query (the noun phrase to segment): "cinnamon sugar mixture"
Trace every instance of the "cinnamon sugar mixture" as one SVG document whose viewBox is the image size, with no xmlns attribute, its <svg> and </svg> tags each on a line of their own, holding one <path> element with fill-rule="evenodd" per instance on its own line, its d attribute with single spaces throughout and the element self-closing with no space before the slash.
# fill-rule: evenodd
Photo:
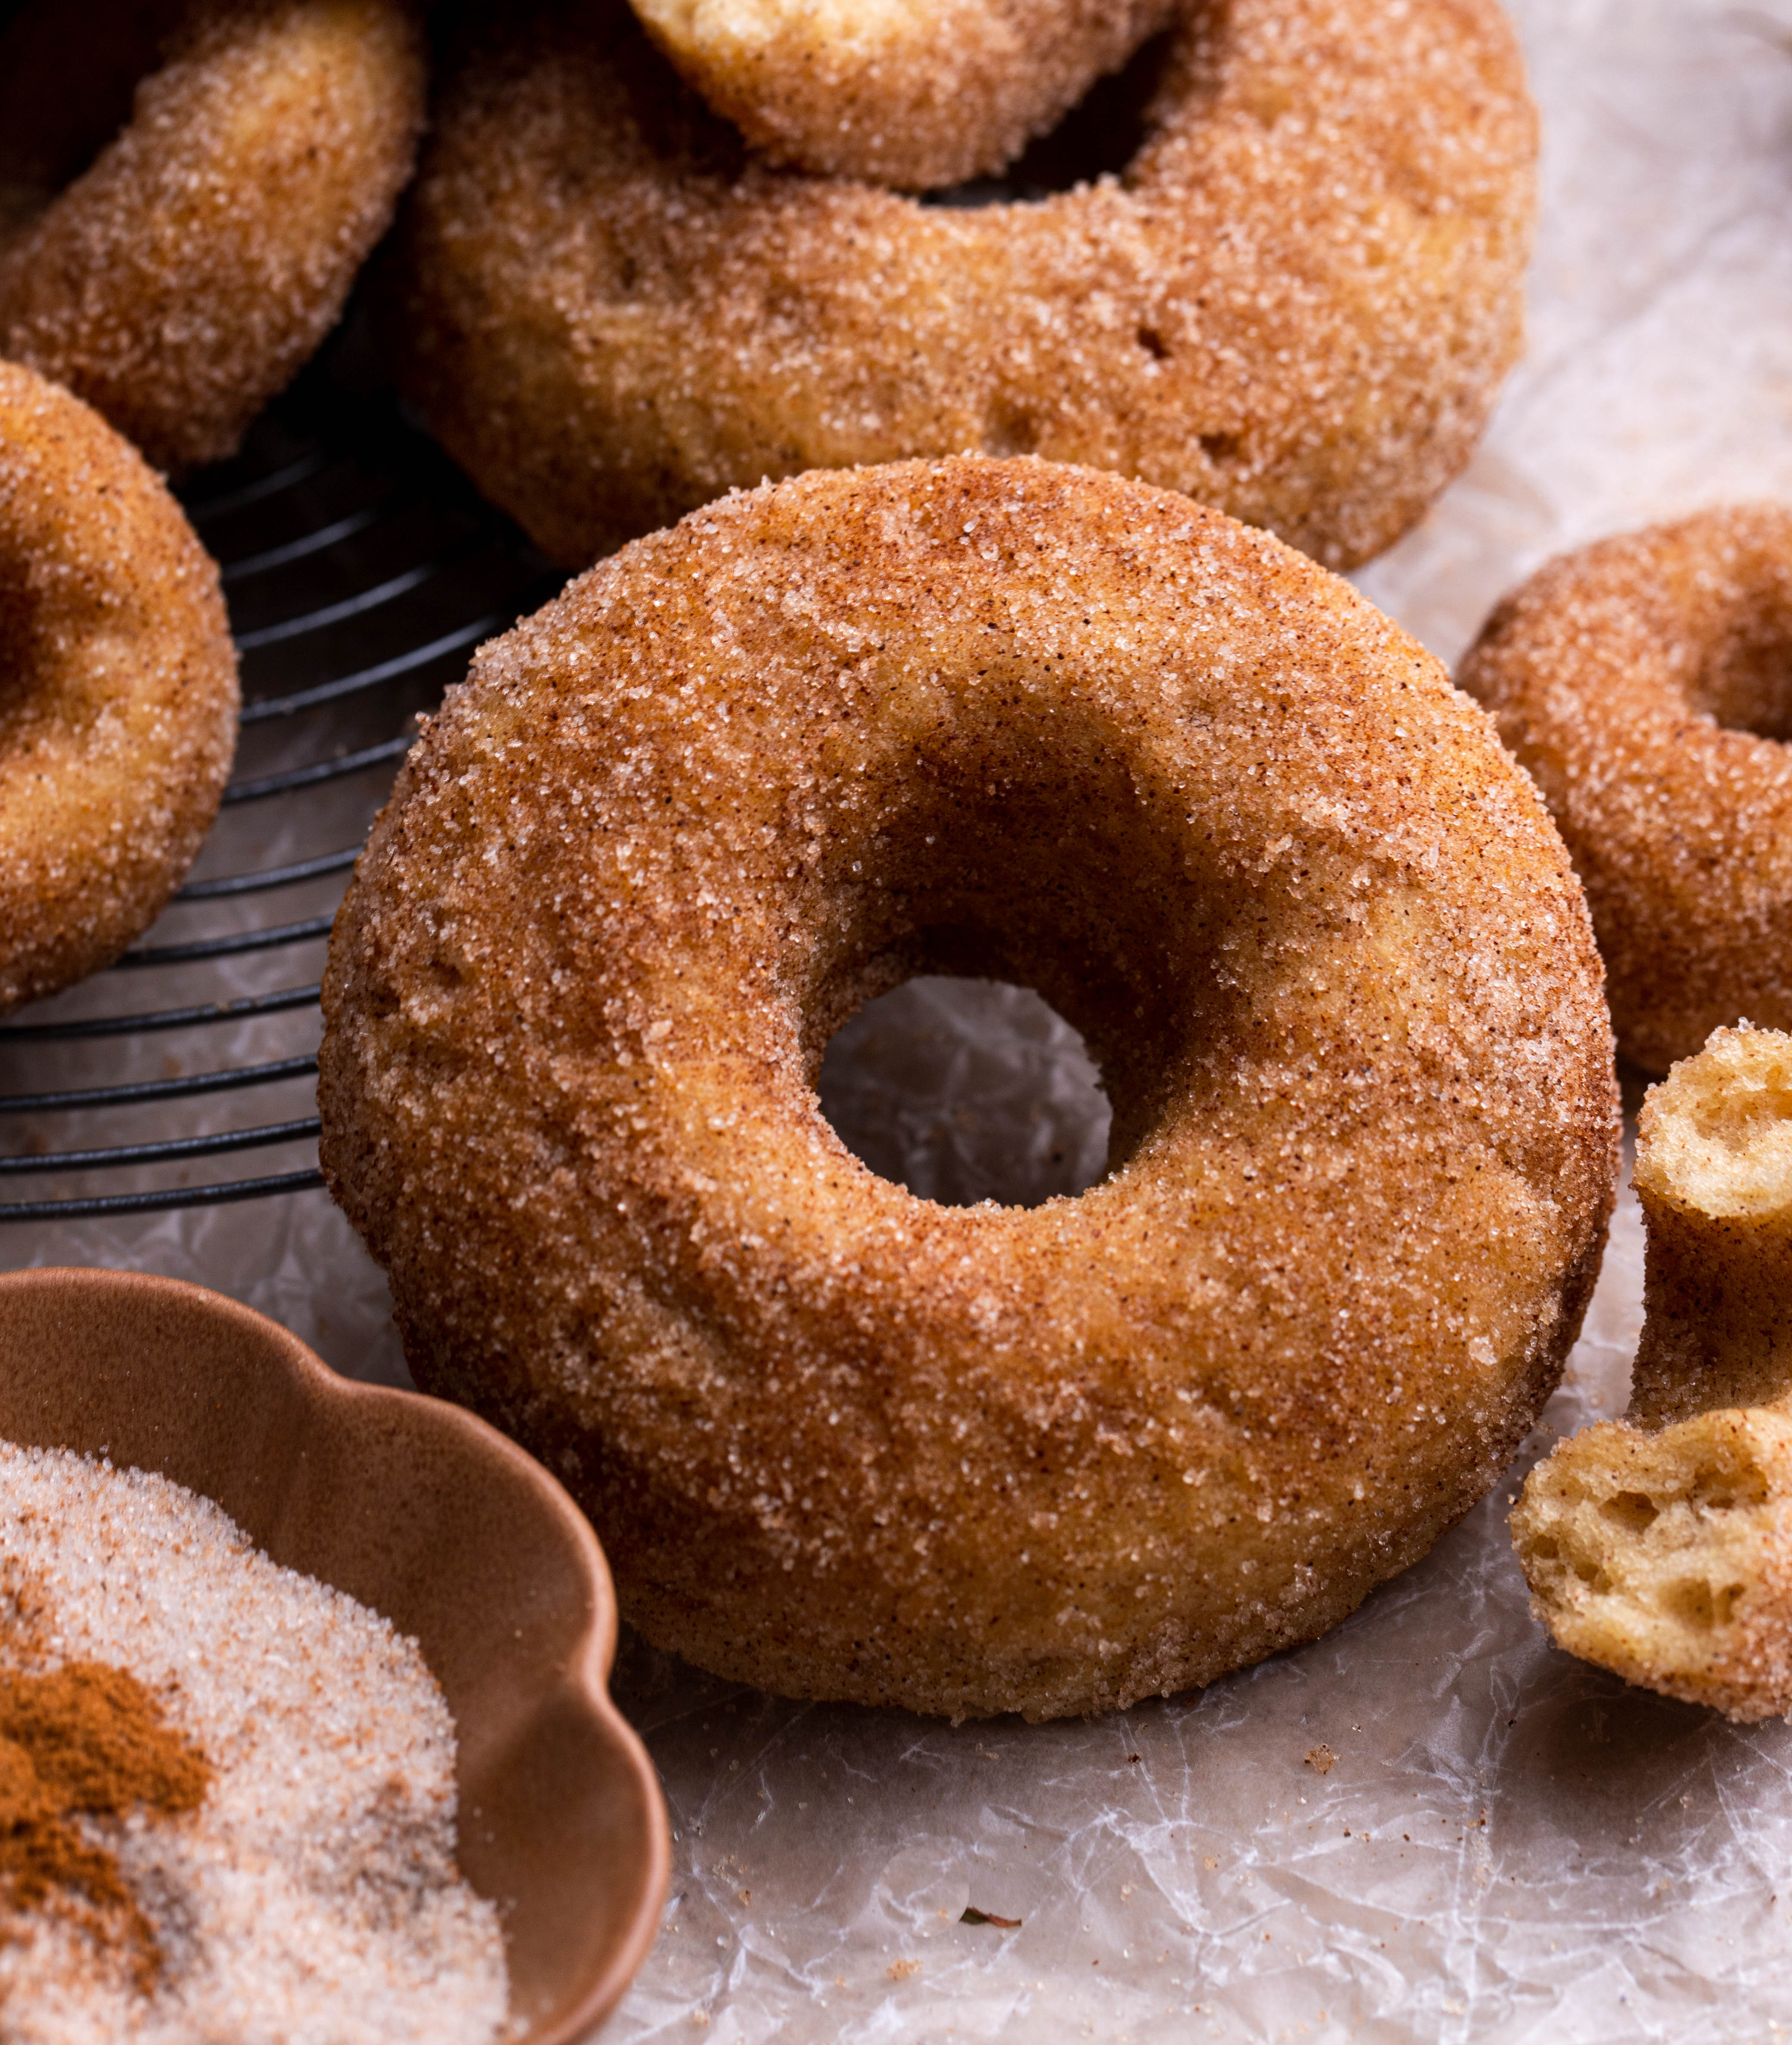
<svg viewBox="0 0 1792 2045">
<path fill-rule="evenodd" d="M 506 2035 L 507 1977 L 496 1912 L 460 1880 L 454 1863 L 454 1727 L 415 1643 L 353 1598 L 271 1562 L 218 1508 L 161 1477 L 72 1455 L 0 1443 L 0 2037 L 9 2045 L 87 2045 L 127 2037 L 151 2045 L 357 2045 L 411 2039 L 465 2045 Z"/>
</svg>

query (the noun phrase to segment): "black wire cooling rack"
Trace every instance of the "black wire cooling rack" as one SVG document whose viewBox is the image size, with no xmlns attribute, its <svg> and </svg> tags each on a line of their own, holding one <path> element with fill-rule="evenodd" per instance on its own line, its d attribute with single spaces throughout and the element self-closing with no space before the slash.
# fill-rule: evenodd
<svg viewBox="0 0 1792 2045">
<path fill-rule="evenodd" d="M 202 475 L 179 493 L 200 537 L 219 561 L 241 665 L 245 700 L 235 773 L 191 876 L 145 940 L 102 974 L 0 1023 L 0 1177 L 43 1196 L 0 1201 L 0 1222 L 50 1221 L 242 1200 L 317 1187 L 315 1080 L 322 949 L 350 868 L 422 714 L 464 670 L 470 649 L 551 595 L 560 578 L 388 403 L 351 395 L 320 372 L 269 411 L 238 460 Z M 260 1153 L 257 1176 L 218 1178 L 215 1159 Z"/>
</svg>

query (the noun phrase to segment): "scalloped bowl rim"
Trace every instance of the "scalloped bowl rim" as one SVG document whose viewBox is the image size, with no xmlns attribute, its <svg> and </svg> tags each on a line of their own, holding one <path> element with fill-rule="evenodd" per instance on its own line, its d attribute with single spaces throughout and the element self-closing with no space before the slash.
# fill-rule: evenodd
<svg viewBox="0 0 1792 2045">
<path fill-rule="evenodd" d="M 340 1377 L 290 1330 L 229 1296 L 183 1281 L 151 1273 L 94 1268 L 50 1266 L 0 1273 L 0 1305 L 21 1295 L 52 1301 L 111 1294 L 114 1304 L 155 1298 L 205 1315 L 260 1349 L 284 1369 L 307 1421 L 328 1411 L 387 1415 L 454 1440 L 469 1466 L 507 1471 L 551 1522 L 589 1592 L 589 1612 L 582 1633 L 572 1642 L 553 1688 L 569 1692 L 584 1708 L 640 1789 L 648 1838 L 626 1926 L 603 1965 L 561 2014 L 514 2036 L 515 2045 L 576 2045 L 611 2012 L 656 1940 L 670 1877 L 671 1836 L 657 1776 L 641 1740 L 616 1708 L 607 1687 L 617 1641 L 618 1608 L 608 1567 L 592 1527 L 553 1476 L 509 1438 L 467 1409 L 422 1394 Z M 84 1454 L 105 1450 L 64 1442 Z"/>
</svg>

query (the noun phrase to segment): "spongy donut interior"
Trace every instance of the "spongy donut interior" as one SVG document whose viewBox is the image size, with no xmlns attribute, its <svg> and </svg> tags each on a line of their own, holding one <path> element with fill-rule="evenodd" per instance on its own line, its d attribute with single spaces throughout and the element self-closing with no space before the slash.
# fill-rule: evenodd
<svg viewBox="0 0 1792 2045">
<path fill-rule="evenodd" d="M 1777 1032 L 1720 1029 L 1698 1058 L 1682 1061 L 1651 1096 L 1651 1141 L 1639 1160 L 1638 1184 L 1713 1216 L 1766 1218 L 1792 1211 L 1792 1038 Z"/>
<path fill-rule="evenodd" d="M 1762 1638 L 1761 1610 L 1785 1590 L 1789 1544 L 1786 1512 L 1792 1504 L 1792 1420 L 1771 1411 L 1728 1409 L 1698 1415 L 1653 1436 L 1621 1422 L 1592 1427 L 1538 1469 L 1512 1520 L 1519 1556 L 1559 1646 L 1645 1686 L 1753 1720 L 1784 1708 L 1787 1658 Z"/>
</svg>

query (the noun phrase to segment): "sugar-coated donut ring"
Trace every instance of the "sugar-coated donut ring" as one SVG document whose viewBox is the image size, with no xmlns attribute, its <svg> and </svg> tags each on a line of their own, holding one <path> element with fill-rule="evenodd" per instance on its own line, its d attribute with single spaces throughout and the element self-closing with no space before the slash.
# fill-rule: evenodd
<svg viewBox="0 0 1792 2045">
<path fill-rule="evenodd" d="M 253 414 L 300 368 L 338 316 L 357 268 L 387 223 L 412 162 L 424 102 L 421 33 L 407 0 L 204 0 L 160 10 L 118 0 L 92 10 L 36 0 L 0 39 L 0 179 L 10 173 L 12 225 L 0 217 L 0 353 L 31 364 L 91 403 L 160 466 L 179 470 L 233 453 Z M 83 173 L 37 210 L 17 203 L 20 185 L 57 176 L 70 148 L 56 91 L 80 76 L 87 37 L 109 49 L 153 40 L 156 13 L 179 17 L 165 60 L 141 80 L 129 121 Z"/>
<path fill-rule="evenodd" d="M 943 187 L 1003 168 L 1077 102 L 1096 79 L 1120 66 L 1175 10 L 1175 0 L 630 0 L 644 26 L 691 86 L 773 162 L 912 191 Z"/>
<path fill-rule="evenodd" d="M 455 458 L 557 559 L 575 565 L 730 488 L 801 471 L 972 450 L 1086 462 L 1190 492 L 1340 566 L 1366 559 L 1405 531 L 1466 459 L 1517 345 L 1536 132 L 1509 26 L 1491 0 L 1234 0 L 1222 8 L 1190 4 L 1171 40 L 1147 139 L 1125 174 L 1038 201 L 967 210 L 932 206 L 866 185 L 767 170 L 678 85 L 619 0 L 541 0 L 501 9 L 452 76 L 414 192 L 391 331 L 406 385 Z"/>
<path fill-rule="evenodd" d="M 1744 1016 L 1774 1028 L 1792 1028 L 1792 693 L 1786 680 L 1792 647 L 1792 511 L 1763 505 L 1717 510 L 1594 545 L 1551 563 L 1497 609 L 1461 672 L 1461 685 L 1492 711 L 1503 739 L 1540 784 L 1586 888 L 1607 970 L 1614 1026 L 1624 1053 L 1654 1073 L 1697 1052 L 1713 1029 Z"/>
<path fill-rule="evenodd" d="M 1564 1442 L 1531 1474 L 1511 1526 L 1537 1613 L 1561 1646 L 1644 1686 L 1750 1721 L 1792 1712 L 1792 1036 L 1746 1027 L 1717 1030 L 1705 1049 L 1650 1090 L 1640 1119 L 1636 1183 L 1646 1222 L 1645 1318 L 1627 1419 L 1594 1426 Z"/>
<path fill-rule="evenodd" d="M 153 919 L 180 880 L 216 814 L 235 746 L 237 671 L 215 568 L 171 497 L 133 448 L 87 407 L 28 369 L 0 363 L 0 1011 L 52 992 L 111 960 Z"/>
<path fill-rule="evenodd" d="M 1578 888 L 1535 792 L 1432 658 L 1347 587 L 1280 543 L 1174 495 L 1096 472 L 973 458 L 808 476 L 726 499 L 622 552 L 481 655 L 410 757 L 336 925 L 327 971 L 320 1087 L 329 1183 L 389 1274 L 407 1355 L 421 1382 L 493 1415 L 562 1475 L 598 1525 L 632 1621 L 703 1666 L 779 1691 L 959 1713 L 1089 1712 L 1197 1683 L 1321 1631 L 1420 1554 L 1490 1485 L 1555 1382 L 1595 1274 L 1615 1170 L 1616 1096 L 1597 962 Z M 859 1004 L 916 971 L 945 969 L 1031 984 L 1085 1035 L 1113 1102 L 1116 1169 L 1098 1188 L 1032 1209 L 938 1207 L 873 1175 L 823 1121 L 813 1083 L 829 1035 Z"/>
</svg>

